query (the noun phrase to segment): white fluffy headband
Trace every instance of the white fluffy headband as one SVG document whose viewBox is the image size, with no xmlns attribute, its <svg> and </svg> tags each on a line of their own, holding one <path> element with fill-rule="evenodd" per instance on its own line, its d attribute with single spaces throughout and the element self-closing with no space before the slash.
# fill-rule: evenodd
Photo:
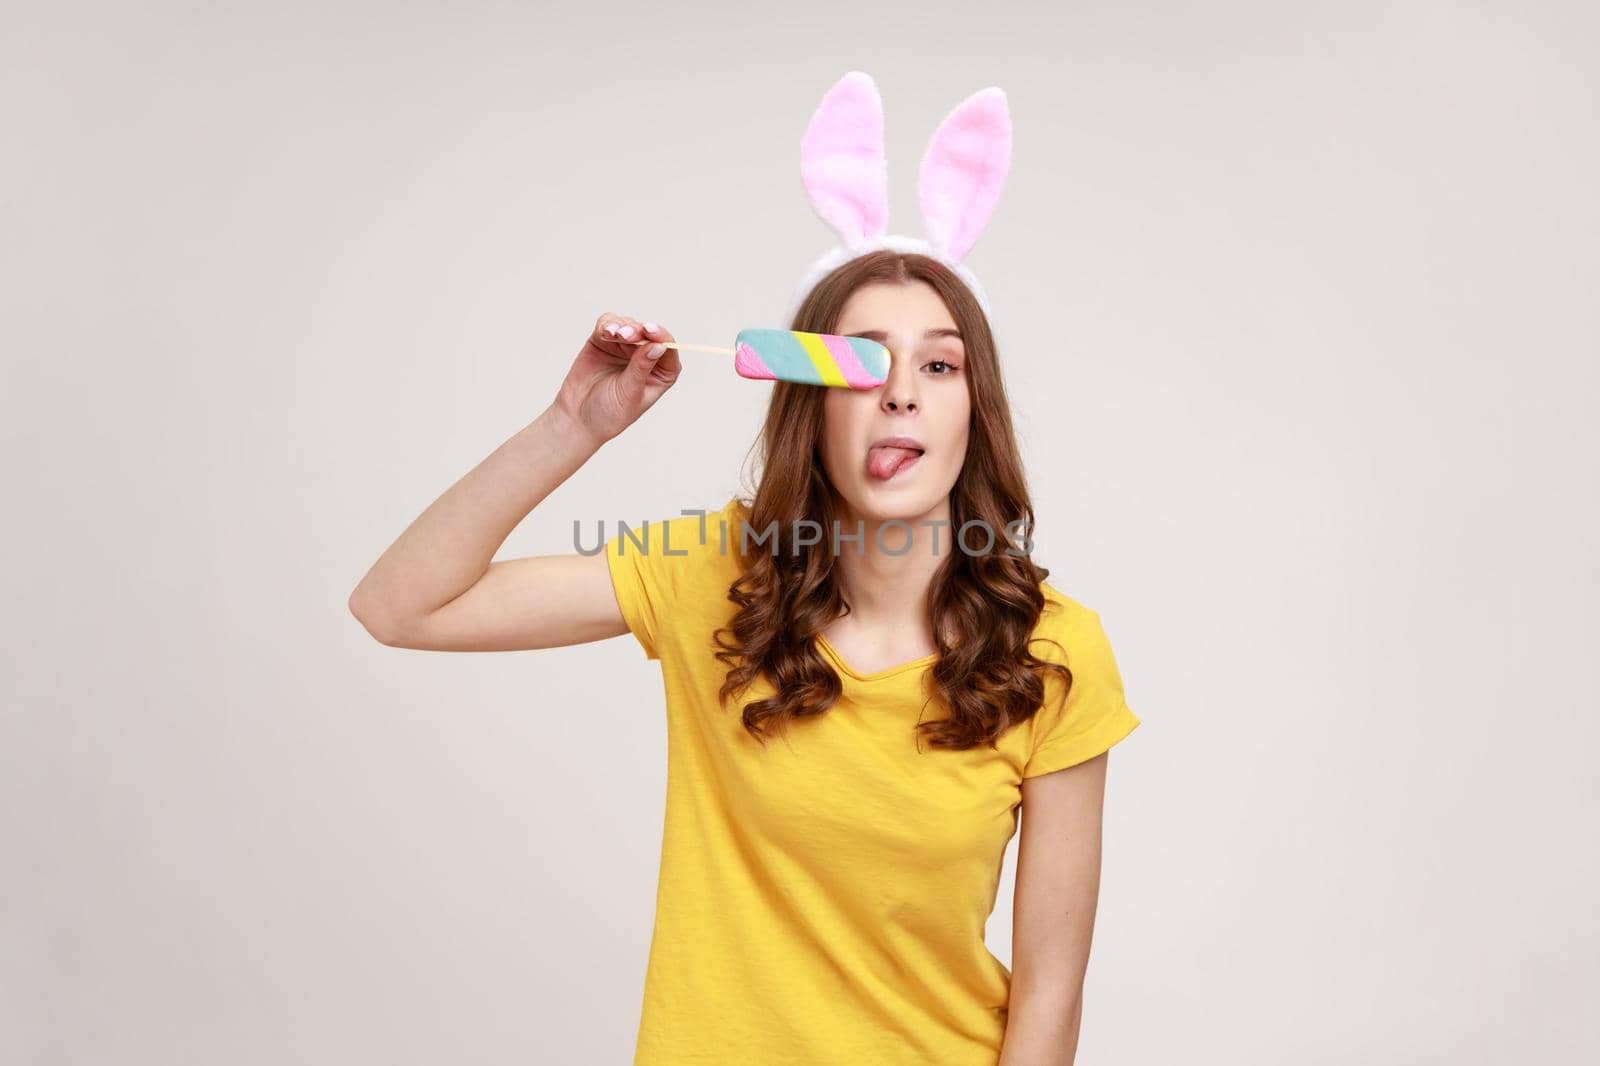
<svg viewBox="0 0 1600 1066">
<path fill-rule="evenodd" d="M 1012 128 L 1005 93 L 993 85 L 968 96 L 945 117 L 933 134 L 919 168 L 918 193 L 926 238 L 887 234 L 887 170 L 884 150 L 882 101 L 872 77 L 852 70 L 830 87 L 810 120 L 801 145 L 801 177 L 815 212 L 837 233 L 842 243 L 822 255 L 806 273 L 792 295 L 784 321 L 791 322 L 801 303 L 820 279 L 847 261 L 880 249 L 921 253 L 942 262 L 969 286 L 987 316 L 988 300 L 975 275 L 961 261 L 987 226 L 1007 177 L 1011 158 Z"/>
</svg>

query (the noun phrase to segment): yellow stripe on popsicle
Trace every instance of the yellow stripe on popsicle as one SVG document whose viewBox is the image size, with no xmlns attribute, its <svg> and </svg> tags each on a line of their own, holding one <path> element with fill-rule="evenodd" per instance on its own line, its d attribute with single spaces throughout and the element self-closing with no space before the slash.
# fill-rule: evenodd
<svg viewBox="0 0 1600 1066">
<path fill-rule="evenodd" d="M 849 383 L 845 379 L 832 354 L 827 348 L 821 336 L 817 334 L 800 332 L 794 335 L 814 364 L 823 383 L 828 386 L 848 387 Z"/>
</svg>

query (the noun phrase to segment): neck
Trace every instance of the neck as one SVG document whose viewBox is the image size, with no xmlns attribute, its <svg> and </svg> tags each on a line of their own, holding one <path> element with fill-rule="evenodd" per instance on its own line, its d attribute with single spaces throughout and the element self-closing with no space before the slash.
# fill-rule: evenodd
<svg viewBox="0 0 1600 1066">
<path fill-rule="evenodd" d="M 847 508 L 840 518 L 839 535 L 853 535 L 861 522 L 862 542 L 842 541 L 835 565 L 841 592 L 851 609 L 853 623 L 865 625 L 922 625 L 927 615 L 928 594 L 933 575 L 955 548 L 948 498 L 943 498 L 926 514 L 902 517 L 899 522 L 857 514 Z"/>
</svg>

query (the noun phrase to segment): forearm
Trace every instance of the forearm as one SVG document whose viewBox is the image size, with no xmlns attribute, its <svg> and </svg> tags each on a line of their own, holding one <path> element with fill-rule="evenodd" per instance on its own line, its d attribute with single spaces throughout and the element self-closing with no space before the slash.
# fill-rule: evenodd
<svg viewBox="0 0 1600 1066">
<path fill-rule="evenodd" d="M 1037 986 L 1013 980 L 1002 1053 L 998 1066 L 1072 1066 L 1076 1057 L 1082 1013 L 1081 985 Z"/>
<path fill-rule="evenodd" d="M 458 597 L 481 577 L 512 530 L 552 492 L 586 462 L 602 444 L 553 404 L 456 482 L 415 519 L 369 570 L 351 595 L 351 607 L 358 617 L 411 618 L 422 616 Z"/>
</svg>

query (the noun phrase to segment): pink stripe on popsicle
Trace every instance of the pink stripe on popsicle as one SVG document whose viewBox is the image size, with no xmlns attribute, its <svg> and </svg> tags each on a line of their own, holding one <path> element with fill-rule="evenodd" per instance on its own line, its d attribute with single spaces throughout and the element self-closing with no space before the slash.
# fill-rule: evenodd
<svg viewBox="0 0 1600 1066">
<path fill-rule="evenodd" d="M 745 377 L 773 380 L 776 376 L 773 371 L 762 361 L 760 357 L 748 343 L 741 342 L 736 349 L 735 358 L 735 368 L 737 373 Z"/>
<path fill-rule="evenodd" d="M 846 380 L 852 388 L 873 388 L 882 383 L 880 379 L 865 369 L 846 337 L 832 335 L 822 335 L 825 345 Z"/>
</svg>

